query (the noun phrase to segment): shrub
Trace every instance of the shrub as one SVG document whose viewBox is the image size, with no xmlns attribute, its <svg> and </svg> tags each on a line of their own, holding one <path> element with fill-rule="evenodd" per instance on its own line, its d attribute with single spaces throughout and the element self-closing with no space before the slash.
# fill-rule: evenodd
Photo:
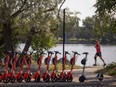
<svg viewBox="0 0 116 87">
<path fill-rule="evenodd" d="M 96 73 L 103 72 L 105 72 L 103 73 L 111 76 L 116 76 L 116 63 L 112 62 L 114 63 L 109 64 L 104 68 L 100 70 L 96 71 Z"/>
</svg>

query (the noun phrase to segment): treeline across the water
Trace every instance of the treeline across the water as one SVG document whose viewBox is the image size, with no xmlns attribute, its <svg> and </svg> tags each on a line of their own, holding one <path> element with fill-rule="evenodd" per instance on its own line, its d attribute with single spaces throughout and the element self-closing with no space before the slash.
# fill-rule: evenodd
<svg viewBox="0 0 116 87">
<path fill-rule="evenodd" d="M 95 44 L 95 39 L 91 40 L 83 39 L 67 39 L 69 40 L 65 40 L 65 44 Z M 112 41 L 102 40 L 100 40 L 101 44 L 105 44 L 116 45 L 116 40 Z M 61 39 L 59 40 L 58 40 L 57 44 L 62 44 L 63 42 L 63 40 Z"/>
</svg>

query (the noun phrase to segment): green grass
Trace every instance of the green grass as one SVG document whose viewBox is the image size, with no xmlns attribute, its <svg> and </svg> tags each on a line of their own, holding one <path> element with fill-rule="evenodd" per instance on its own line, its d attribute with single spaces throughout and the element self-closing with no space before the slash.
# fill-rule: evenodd
<svg viewBox="0 0 116 87">
<path fill-rule="evenodd" d="M 100 70 L 96 71 L 96 73 L 103 72 L 105 72 L 103 73 L 111 76 L 116 76 L 116 63 L 112 62 L 114 63 L 109 64 L 104 68 Z"/>
<path fill-rule="evenodd" d="M 58 63 L 56 67 L 57 67 L 57 70 L 62 70 L 62 64 L 60 63 Z M 66 64 L 65 66 L 65 70 L 70 70 L 71 69 L 71 65 L 70 64 Z M 54 67 L 54 65 L 52 63 L 49 68 L 50 71 L 53 71 Z M 73 69 L 74 68 L 75 69 L 79 69 L 80 67 L 81 66 L 74 65 Z"/>
</svg>

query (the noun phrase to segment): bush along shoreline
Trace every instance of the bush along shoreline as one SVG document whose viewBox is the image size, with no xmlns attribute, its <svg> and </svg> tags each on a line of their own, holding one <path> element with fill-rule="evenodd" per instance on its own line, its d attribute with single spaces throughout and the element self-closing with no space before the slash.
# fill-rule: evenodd
<svg viewBox="0 0 116 87">
<path fill-rule="evenodd" d="M 112 76 L 116 76 L 116 63 L 112 62 L 114 63 L 109 64 L 104 68 L 96 71 L 96 73 L 103 72 L 104 72 L 104 74 Z"/>
</svg>

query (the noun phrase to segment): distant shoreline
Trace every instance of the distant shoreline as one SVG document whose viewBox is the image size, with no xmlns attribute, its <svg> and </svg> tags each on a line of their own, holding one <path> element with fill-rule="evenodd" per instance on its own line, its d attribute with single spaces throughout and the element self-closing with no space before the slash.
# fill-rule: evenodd
<svg viewBox="0 0 116 87">
<path fill-rule="evenodd" d="M 95 41 L 94 40 L 90 41 L 85 40 L 87 41 L 83 40 L 68 40 L 64 43 L 67 44 L 95 44 Z M 116 45 L 116 43 L 114 42 L 101 42 L 101 44 L 106 45 Z M 64 41 L 60 40 L 55 44 L 63 44 L 63 42 Z"/>
</svg>

